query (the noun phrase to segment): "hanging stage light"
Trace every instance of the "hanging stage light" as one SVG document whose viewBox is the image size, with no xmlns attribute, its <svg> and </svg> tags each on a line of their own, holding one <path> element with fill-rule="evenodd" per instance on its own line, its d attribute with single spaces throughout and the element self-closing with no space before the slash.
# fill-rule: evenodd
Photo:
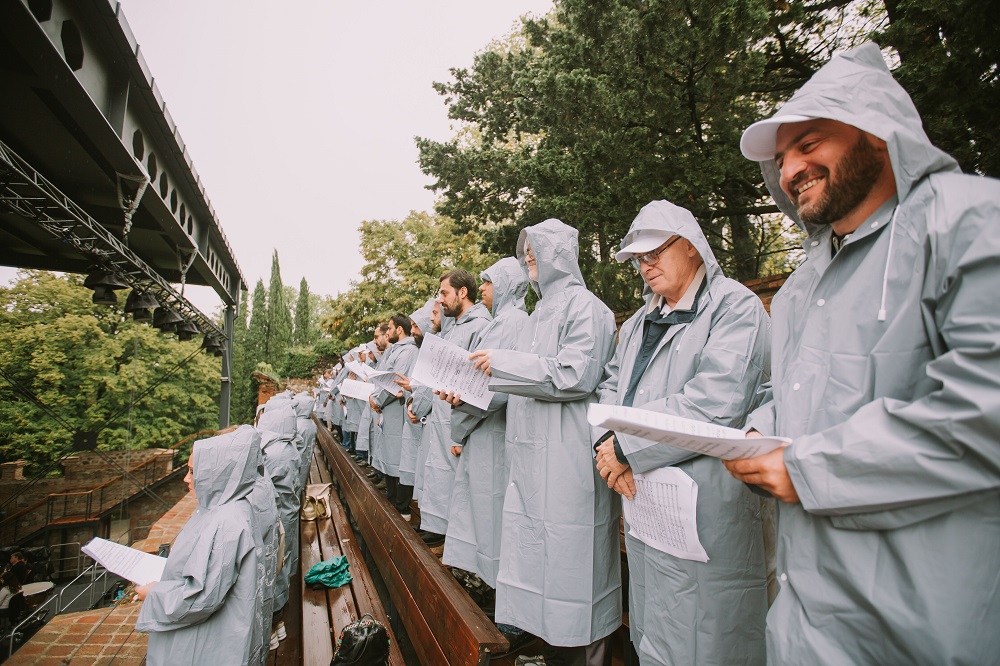
<svg viewBox="0 0 1000 666">
<path fill-rule="evenodd" d="M 177 326 L 184 319 L 170 308 L 161 306 L 156 309 L 153 314 L 153 326 L 165 334 L 177 331 Z"/>
<path fill-rule="evenodd" d="M 154 297 L 149 294 L 138 289 L 133 289 L 127 298 L 124 308 L 125 314 L 132 314 L 135 322 L 149 322 L 153 320 L 152 310 L 158 307 L 158 303 Z"/>
<path fill-rule="evenodd" d="M 189 321 L 182 321 L 177 324 L 176 332 L 179 341 L 187 341 L 192 340 L 194 336 L 200 333 L 198 327 L 193 323 Z"/>
<path fill-rule="evenodd" d="M 92 298 L 92 303 L 99 305 L 104 305 L 108 306 L 117 304 L 117 297 L 114 291 L 108 287 L 100 286 L 95 286 Z"/>
</svg>

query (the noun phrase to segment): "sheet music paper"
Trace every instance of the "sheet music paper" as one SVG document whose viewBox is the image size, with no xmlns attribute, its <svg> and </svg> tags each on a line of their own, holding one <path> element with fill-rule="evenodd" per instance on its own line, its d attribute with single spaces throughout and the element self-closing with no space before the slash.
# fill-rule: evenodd
<svg viewBox="0 0 1000 666">
<path fill-rule="evenodd" d="M 435 390 L 454 391 L 458 393 L 463 401 L 481 409 L 487 409 L 494 393 L 488 389 L 489 377 L 481 370 L 474 367 L 473 361 L 469 360 L 470 352 L 433 334 L 425 334 L 416 363 L 412 372 L 413 379 Z"/>
<path fill-rule="evenodd" d="M 105 539 L 96 537 L 80 549 L 86 554 L 102 565 L 106 569 L 135 583 L 141 585 L 161 579 L 167 559 L 140 551 Z"/>
<path fill-rule="evenodd" d="M 770 452 L 790 442 L 787 438 L 776 437 L 746 438 L 744 432 L 740 430 L 637 408 L 612 405 L 591 404 L 588 411 L 588 420 L 593 426 L 665 444 L 690 451 L 726 460 L 731 460 L 756 457 Z"/>
<path fill-rule="evenodd" d="M 376 387 L 374 388 L 384 390 L 394 396 L 403 389 L 393 381 L 398 378 L 394 371 L 379 371 L 369 370 L 368 381 Z"/>
<path fill-rule="evenodd" d="M 371 394 L 375 389 L 374 385 L 369 383 L 356 380 L 346 379 L 341 383 L 341 394 L 351 398 L 362 400 L 367 400 Z"/>
<path fill-rule="evenodd" d="M 354 361 L 349 361 L 345 363 L 345 367 L 362 381 L 367 381 L 371 368 L 367 366 Z"/>
<path fill-rule="evenodd" d="M 696 516 L 698 486 L 691 477 L 681 470 L 670 466 L 632 475 L 637 490 L 633 500 L 623 500 L 624 515 L 629 527 L 629 534 L 647 545 L 679 558 L 707 563 L 709 558 L 698 538 Z"/>
</svg>

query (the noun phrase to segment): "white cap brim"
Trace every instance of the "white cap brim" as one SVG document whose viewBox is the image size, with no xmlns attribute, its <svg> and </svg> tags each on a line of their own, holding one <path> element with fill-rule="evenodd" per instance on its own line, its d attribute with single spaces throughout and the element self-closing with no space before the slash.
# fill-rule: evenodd
<svg viewBox="0 0 1000 666">
<path fill-rule="evenodd" d="M 635 255 L 647 253 L 661 246 L 676 234 L 664 233 L 660 234 L 647 234 L 629 244 L 616 253 L 615 258 L 618 262 L 623 262 L 632 259 Z"/>
<path fill-rule="evenodd" d="M 767 161 L 774 158 L 776 150 L 776 134 L 779 127 L 784 124 L 813 120 L 812 117 L 797 115 L 776 115 L 753 124 L 744 131 L 740 141 L 740 148 L 742 153 L 747 159 L 759 162 Z"/>
</svg>

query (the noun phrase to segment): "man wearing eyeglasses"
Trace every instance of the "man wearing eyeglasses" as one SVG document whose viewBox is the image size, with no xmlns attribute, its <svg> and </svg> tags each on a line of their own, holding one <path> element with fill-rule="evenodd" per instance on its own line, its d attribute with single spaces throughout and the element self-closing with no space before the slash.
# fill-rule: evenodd
<svg viewBox="0 0 1000 666">
<path fill-rule="evenodd" d="M 640 210 L 615 257 L 619 261 L 632 260 L 644 282 L 645 305 L 621 327 L 616 352 L 599 387 L 600 402 L 635 407 L 721 425 L 739 427 L 754 404 L 757 388 L 769 375 L 770 322 L 759 298 L 738 282 L 724 276 L 693 214 L 666 201 L 654 201 Z M 692 478 L 698 487 L 696 514 L 698 537 L 710 561 L 696 561 L 662 552 L 625 531 L 630 577 L 630 636 L 643 664 L 765 664 L 764 633 L 767 599 L 760 499 L 729 475 L 721 461 L 636 437 L 608 432 L 599 439 L 597 465 L 602 477 L 629 502 L 637 495 L 636 481 L 640 478 L 639 492 L 654 492 L 644 474 L 665 467 Z"/>
</svg>

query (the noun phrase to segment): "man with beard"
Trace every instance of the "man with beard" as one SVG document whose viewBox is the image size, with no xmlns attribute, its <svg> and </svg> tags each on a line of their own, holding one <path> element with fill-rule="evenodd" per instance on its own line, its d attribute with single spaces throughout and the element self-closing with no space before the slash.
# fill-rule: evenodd
<svg viewBox="0 0 1000 666">
<path fill-rule="evenodd" d="M 395 393 L 390 393 L 384 389 L 374 391 L 369 399 L 372 409 L 377 413 L 381 423 L 381 431 L 378 437 L 377 455 L 373 461 L 373 466 L 385 475 L 387 500 L 402 514 L 408 514 L 413 485 L 401 485 L 399 469 L 405 413 L 403 388 Z M 408 376 L 415 364 L 418 352 L 414 339 L 411 335 L 412 327 L 410 318 L 402 314 L 396 314 L 390 319 L 387 337 L 390 344 L 379 369 Z"/>
<path fill-rule="evenodd" d="M 419 442 L 415 448 L 414 475 L 414 489 L 413 496 L 419 503 L 422 497 L 424 472 L 433 429 L 428 424 L 433 406 L 436 399 L 431 389 L 425 386 L 412 387 L 407 378 L 404 388 L 412 393 L 407 411 L 407 415 L 412 424 L 420 424 L 420 437 Z M 438 335 L 442 333 L 445 320 L 441 314 L 441 304 L 436 298 L 427 302 L 431 309 L 429 317 L 430 327 L 430 332 Z M 436 533 L 427 533 L 429 541 L 443 542 L 443 536 Z M 446 317 L 449 327 L 453 324 L 454 320 Z M 405 474 L 401 472 L 401 480 Z"/>
<path fill-rule="evenodd" d="M 889 73 L 877 45 L 867 44 L 831 59 L 773 117 L 748 127 L 740 145 L 745 156 L 760 162 L 769 189 L 783 211 L 807 230 L 806 260 L 789 278 L 772 302 L 772 378 L 762 406 L 747 418 L 748 435 L 779 435 L 793 440 L 787 447 L 753 459 L 726 463 L 735 478 L 760 487 L 779 499 L 777 567 L 781 588 L 767 618 L 767 656 L 772 664 L 897 664 L 990 663 L 1000 654 L 1000 596 L 996 579 L 1000 564 L 1000 445 L 1000 313 L 995 300 L 1000 278 L 1000 182 L 961 173 L 955 161 L 928 141 L 913 102 Z"/>
<path fill-rule="evenodd" d="M 420 501 L 421 529 L 441 535 L 446 534 L 457 459 L 451 452 L 451 404 L 435 398 L 425 428 L 430 428 L 430 438 L 424 470 L 423 489 Z M 442 316 L 453 319 L 454 325 L 442 335 L 444 339 L 467 350 L 472 348 L 480 333 L 491 320 L 489 310 L 481 303 L 476 302 L 476 281 L 472 274 L 464 270 L 451 270 L 441 277 L 439 296 Z"/>
<path fill-rule="evenodd" d="M 361 400 L 362 409 L 357 441 L 357 450 L 366 462 L 370 462 L 371 456 L 375 454 L 372 448 L 375 438 L 373 432 L 377 424 L 377 416 L 373 415 L 370 404 L 367 400 Z M 363 346 L 362 363 L 379 370 L 378 363 L 389 343 L 387 337 L 388 325 L 384 323 L 378 325 L 374 333 L 373 341 Z M 378 485 L 384 485 L 381 473 L 377 473 L 375 477 Z"/>
</svg>

